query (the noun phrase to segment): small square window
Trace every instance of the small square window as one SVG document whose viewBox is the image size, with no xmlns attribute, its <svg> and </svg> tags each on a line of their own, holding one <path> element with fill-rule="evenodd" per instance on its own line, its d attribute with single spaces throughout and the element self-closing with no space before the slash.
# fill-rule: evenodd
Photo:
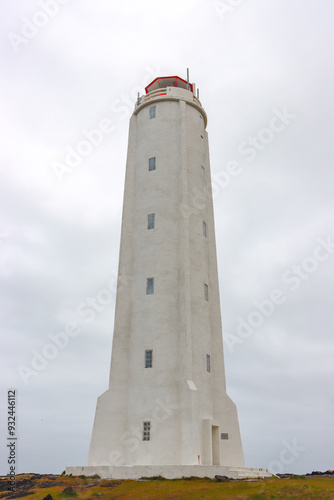
<svg viewBox="0 0 334 500">
<path fill-rule="evenodd" d="M 154 294 L 154 278 L 148 278 L 147 281 L 146 293 L 147 295 L 152 294 Z"/>
<path fill-rule="evenodd" d="M 152 368 L 153 366 L 153 351 L 151 350 L 145 350 L 145 368 Z"/>
<path fill-rule="evenodd" d="M 145 441 L 150 441 L 150 437 L 151 423 L 150 421 L 144 421 L 143 424 L 143 436 L 142 440 Z"/>
<path fill-rule="evenodd" d="M 204 296 L 206 301 L 208 301 L 208 285 L 206 284 L 204 284 Z"/>
<path fill-rule="evenodd" d="M 149 214 L 148 217 L 148 229 L 154 229 L 155 225 L 155 214 Z"/>
<path fill-rule="evenodd" d="M 203 221 L 203 236 L 207 237 L 207 225 L 205 221 Z"/>
<path fill-rule="evenodd" d="M 207 354 L 206 357 L 207 372 L 209 372 L 210 374 L 211 370 L 211 364 L 210 355 Z"/>
<path fill-rule="evenodd" d="M 156 169 L 156 157 L 151 157 L 153 158 L 149 158 L 149 171 L 152 171 Z"/>
<path fill-rule="evenodd" d="M 221 438 L 222 440 L 226 440 L 229 439 L 228 433 L 221 433 Z"/>
<path fill-rule="evenodd" d="M 201 167 L 201 171 L 202 179 L 205 180 L 205 169 L 202 165 Z"/>
<path fill-rule="evenodd" d="M 155 106 L 151 106 L 149 109 L 149 115 L 150 119 L 155 118 L 156 114 L 156 106 L 154 105 Z"/>
</svg>

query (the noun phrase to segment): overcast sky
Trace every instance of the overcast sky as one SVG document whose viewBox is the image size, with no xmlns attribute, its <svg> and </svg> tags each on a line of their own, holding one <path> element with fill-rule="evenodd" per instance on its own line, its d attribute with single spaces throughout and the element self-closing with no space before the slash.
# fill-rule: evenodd
<svg viewBox="0 0 334 500">
<path fill-rule="evenodd" d="M 185 79 L 188 66 L 191 80 L 200 88 L 200 98 L 207 113 L 214 196 L 216 234 L 228 393 L 237 404 L 246 465 L 296 473 L 333 468 L 333 316 L 334 248 L 333 211 L 333 27 L 334 5 L 330 0 L 142 0 L 94 0 L 5 0 L 0 4 L 2 74 L 1 78 L 0 249 L 1 291 L 1 474 L 7 474 L 7 389 L 18 389 L 18 472 L 61 473 L 67 465 L 86 465 L 97 397 L 107 389 L 114 316 L 115 279 L 117 272 L 128 128 L 135 98 L 155 76 L 179 75 Z M 79 306 L 109 286 L 113 298 L 88 321 L 77 314 Z M 103 131 L 88 148 L 86 136 L 102 126 Z M 66 331 L 71 333 L 59 337 L 68 345 L 56 348 L 53 335 Z"/>
</svg>

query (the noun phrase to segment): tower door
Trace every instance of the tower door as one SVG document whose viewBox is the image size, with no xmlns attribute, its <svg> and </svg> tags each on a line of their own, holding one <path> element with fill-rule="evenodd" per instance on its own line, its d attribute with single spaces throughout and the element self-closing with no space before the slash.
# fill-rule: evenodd
<svg viewBox="0 0 334 500">
<path fill-rule="evenodd" d="M 212 425 L 212 465 L 220 465 L 220 449 L 219 430 L 219 426 Z"/>
</svg>

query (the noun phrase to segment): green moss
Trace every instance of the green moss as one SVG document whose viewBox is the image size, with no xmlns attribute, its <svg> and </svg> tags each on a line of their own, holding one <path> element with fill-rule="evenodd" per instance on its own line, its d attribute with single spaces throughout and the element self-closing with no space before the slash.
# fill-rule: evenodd
<svg viewBox="0 0 334 500">
<path fill-rule="evenodd" d="M 66 492 L 62 493 L 61 494 L 60 496 L 64 498 L 77 497 L 78 497 L 78 493 L 77 492 L 73 490 L 73 491 Z"/>
</svg>

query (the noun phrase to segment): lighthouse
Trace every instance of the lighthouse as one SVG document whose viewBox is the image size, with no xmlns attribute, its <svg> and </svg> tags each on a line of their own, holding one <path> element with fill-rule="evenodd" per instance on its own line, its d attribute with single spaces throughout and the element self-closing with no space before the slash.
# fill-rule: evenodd
<svg viewBox="0 0 334 500">
<path fill-rule="evenodd" d="M 161 475 L 168 478 L 187 476 L 213 477 L 216 473 L 235 478 L 245 466 L 236 407 L 226 392 L 223 346 L 214 222 L 206 113 L 196 93 L 195 85 L 177 76 L 155 78 L 146 88 L 144 95 L 138 97 L 130 122 L 126 169 L 117 290 L 109 388 L 98 398 L 87 467 L 67 467 L 67 473 L 92 475 L 97 473 L 102 477 L 135 478 Z"/>
</svg>

